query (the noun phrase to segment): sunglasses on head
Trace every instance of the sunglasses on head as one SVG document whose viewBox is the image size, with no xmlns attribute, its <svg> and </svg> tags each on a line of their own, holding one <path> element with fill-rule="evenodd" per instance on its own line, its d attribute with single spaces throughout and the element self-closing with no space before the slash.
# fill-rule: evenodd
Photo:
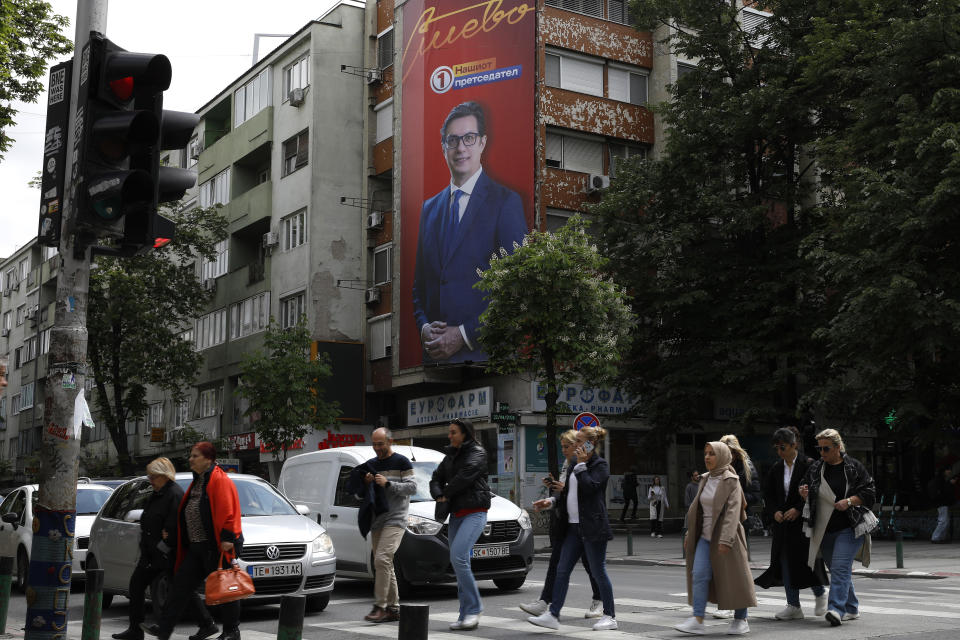
<svg viewBox="0 0 960 640">
<path fill-rule="evenodd" d="M 817 449 L 821 452 L 825 452 L 829 451 L 834 447 L 830 446 L 817 446 L 816 449 Z"/>
</svg>

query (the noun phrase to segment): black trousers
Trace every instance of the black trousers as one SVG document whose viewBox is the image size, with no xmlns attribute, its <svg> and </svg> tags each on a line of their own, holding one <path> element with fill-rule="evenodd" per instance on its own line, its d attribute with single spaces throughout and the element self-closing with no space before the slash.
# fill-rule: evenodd
<svg viewBox="0 0 960 640">
<path fill-rule="evenodd" d="M 662 503 L 658 503 L 656 509 L 656 517 L 651 520 L 651 533 L 658 534 L 662 534 L 663 524 L 660 518 L 662 511 L 663 507 Z"/>
<path fill-rule="evenodd" d="M 219 559 L 219 552 L 214 550 L 212 543 L 204 542 L 202 543 L 190 543 L 187 552 L 175 574 L 168 603 L 161 615 L 159 626 L 161 640 L 169 638 L 178 621 L 190 602 L 195 599 L 200 601 L 195 589 L 203 584 L 207 576 L 215 569 Z M 219 605 L 219 609 L 224 632 L 238 629 L 240 610 L 240 601 Z M 200 605 L 201 616 L 205 616 L 203 625 L 213 624 L 213 620 L 205 606 Z"/>
<path fill-rule="evenodd" d="M 169 568 L 138 564 L 131 576 L 128 593 L 129 605 L 128 613 L 129 621 L 129 628 L 135 632 L 139 632 L 139 624 L 145 621 L 145 593 L 155 579 L 163 573 L 169 572 Z M 214 623 L 213 619 L 199 595 L 194 589 L 190 602 L 197 616 L 198 626 L 203 627 Z M 161 613 L 157 610 L 156 615 L 160 617 Z"/>
<path fill-rule="evenodd" d="M 632 502 L 633 508 L 633 512 L 632 519 L 636 519 L 636 515 L 638 504 L 638 498 L 635 492 L 633 495 L 625 495 L 625 500 L 623 509 L 621 513 L 620 520 L 623 521 L 626 517 L 626 515 Z"/>
</svg>

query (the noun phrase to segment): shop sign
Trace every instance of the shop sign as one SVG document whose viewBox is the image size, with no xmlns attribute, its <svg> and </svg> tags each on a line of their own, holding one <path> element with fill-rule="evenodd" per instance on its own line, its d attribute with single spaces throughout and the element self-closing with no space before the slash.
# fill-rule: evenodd
<svg viewBox="0 0 960 640">
<path fill-rule="evenodd" d="M 225 435 L 224 439 L 228 441 L 230 445 L 230 450 L 254 450 L 258 448 L 258 442 L 255 432 L 246 432 L 248 433 Z"/>
<path fill-rule="evenodd" d="M 639 400 L 639 396 L 614 387 L 599 387 L 587 386 L 581 383 L 572 383 L 560 388 L 558 401 L 566 404 L 570 413 L 588 412 L 600 415 L 619 415 L 628 413 Z M 547 390 L 547 386 L 544 382 L 532 381 L 531 386 L 531 403 L 533 411 L 546 411 L 545 397 Z"/>
<path fill-rule="evenodd" d="M 492 387 L 484 387 L 445 394 L 412 399 L 407 402 L 407 426 L 414 426 L 440 423 L 452 420 L 456 418 L 473 419 L 481 417 L 489 417 L 492 412 Z"/>
</svg>

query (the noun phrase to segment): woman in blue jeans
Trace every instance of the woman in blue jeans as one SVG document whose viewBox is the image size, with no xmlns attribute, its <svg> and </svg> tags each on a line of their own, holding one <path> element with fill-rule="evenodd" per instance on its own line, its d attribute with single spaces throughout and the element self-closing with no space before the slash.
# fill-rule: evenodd
<svg viewBox="0 0 960 640">
<path fill-rule="evenodd" d="M 616 630 L 618 626 L 615 615 L 612 585 L 607 573 L 605 561 L 607 542 L 613 537 L 605 502 L 606 488 L 609 476 L 608 464 L 598 453 L 607 431 L 599 427 L 584 427 L 577 434 L 576 462 L 559 496 L 536 501 L 533 506 L 537 510 L 556 508 L 561 529 L 559 537 L 563 542 L 554 582 L 553 594 L 548 610 L 541 615 L 529 617 L 528 621 L 535 625 L 551 629 L 559 629 L 559 615 L 566 597 L 572 570 L 582 556 L 586 555 L 590 569 L 599 588 L 603 607 L 603 615 L 593 626 L 593 630 Z"/>
<path fill-rule="evenodd" d="M 852 567 L 856 555 L 863 547 L 862 564 L 869 567 L 871 542 L 870 533 L 879 521 L 870 509 L 875 499 L 875 483 L 863 464 L 846 454 L 842 438 L 835 429 L 825 429 L 816 436 L 821 459 L 813 463 L 807 472 L 804 485 L 799 488 L 799 492 L 806 502 L 803 515 L 806 521 L 805 531 L 810 539 L 808 564 L 812 569 L 819 553 L 830 570 L 830 585 L 826 620 L 833 626 L 840 626 L 843 621 L 859 619 L 859 603 L 853 586 Z"/>
<path fill-rule="evenodd" d="M 706 631 L 703 620 L 708 600 L 716 603 L 720 609 L 734 609 L 727 635 L 740 635 L 748 633 L 747 608 L 757 605 L 747 553 L 745 532 L 742 523 L 746 518 L 746 502 L 738 475 L 731 465 L 733 457 L 730 449 L 724 442 L 708 442 L 704 449 L 704 464 L 708 473 L 701 476 L 698 493 L 687 513 L 688 530 L 684 542 L 686 565 L 688 601 L 692 604 L 693 616 L 676 626 L 676 630 L 690 634 L 703 635 Z"/>
<path fill-rule="evenodd" d="M 457 578 L 458 594 L 460 607 L 458 620 L 450 625 L 450 630 L 469 630 L 477 628 L 483 607 L 471 566 L 472 548 L 480 536 L 486 523 L 487 513 L 491 503 L 489 487 L 487 481 L 487 460 L 485 450 L 476 440 L 472 423 L 467 420 L 455 419 L 449 424 L 448 435 L 450 446 L 446 448 L 446 454 L 433 474 L 430 484 L 431 495 L 439 503 L 448 503 L 450 516 L 448 530 L 450 561 Z"/>
</svg>

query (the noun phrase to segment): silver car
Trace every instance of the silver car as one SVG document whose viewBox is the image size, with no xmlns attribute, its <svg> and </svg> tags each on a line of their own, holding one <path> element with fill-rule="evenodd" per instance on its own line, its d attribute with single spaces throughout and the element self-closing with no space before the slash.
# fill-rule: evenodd
<svg viewBox="0 0 960 640">
<path fill-rule="evenodd" d="M 237 488 L 241 508 L 244 542 L 238 564 L 253 577 L 256 594 L 248 599 L 252 603 L 278 602 L 284 594 L 306 595 L 306 608 L 312 612 L 322 611 L 327 605 L 334 585 L 335 559 L 333 543 L 323 527 L 305 515 L 310 510 L 304 506 L 294 506 L 270 484 L 256 476 L 230 473 L 230 477 Z M 104 569 L 104 607 L 109 605 L 114 594 L 127 596 L 130 577 L 138 561 L 140 532 L 139 519 L 153 489 L 145 476 L 128 481 L 118 488 L 100 511 L 91 528 L 87 566 Z M 163 608 L 170 586 L 167 576 L 161 576 L 152 584 L 148 596 Z M 176 482 L 186 490 L 192 480 L 192 473 L 177 473 Z"/>
</svg>

